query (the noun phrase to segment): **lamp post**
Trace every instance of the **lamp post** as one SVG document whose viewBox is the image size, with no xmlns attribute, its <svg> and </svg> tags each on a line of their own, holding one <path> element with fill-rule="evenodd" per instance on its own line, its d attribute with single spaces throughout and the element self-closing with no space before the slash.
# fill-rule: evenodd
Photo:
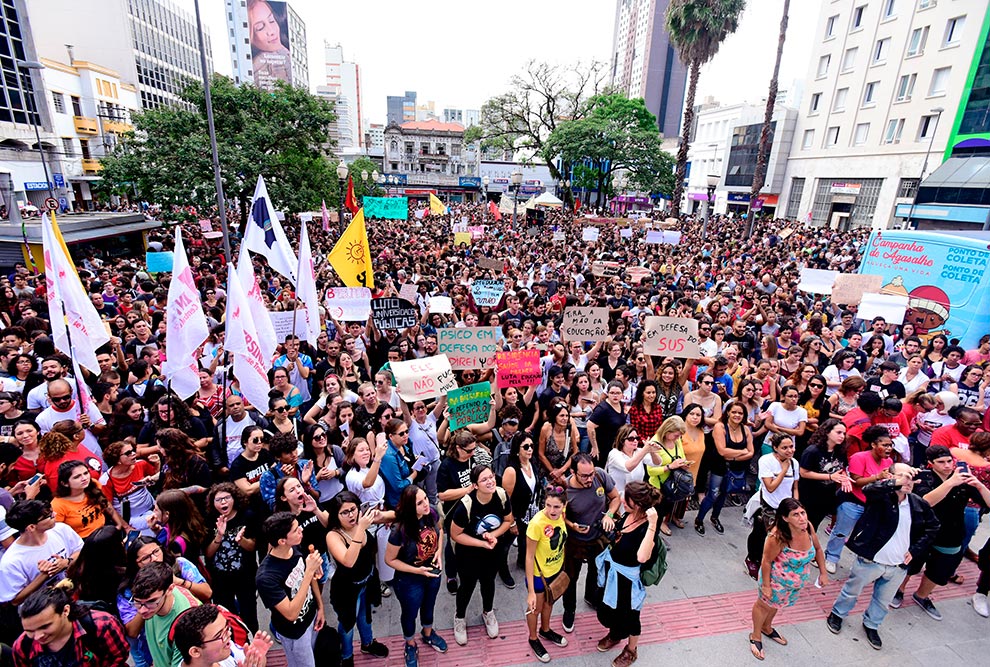
<svg viewBox="0 0 990 667">
<path fill-rule="evenodd" d="M 513 192 L 513 209 L 512 228 L 515 229 L 517 224 L 517 210 L 519 190 L 520 190 L 523 176 L 520 170 L 516 169 L 512 173 L 510 177 L 510 188 Z"/>
<path fill-rule="evenodd" d="M 488 188 L 490 181 L 489 177 L 487 175 L 482 178 L 483 194 L 483 202 L 482 215 L 483 223 L 487 223 L 487 217 L 486 213 L 487 205 L 487 200 Z"/>
<path fill-rule="evenodd" d="M 346 195 L 346 181 L 348 174 L 348 167 L 342 158 L 336 169 L 336 173 L 338 177 L 339 187 L 339 204 L 338 209 L 340 234 L 342 235 L 345 229 L 344 208 L 344 203 Z"/>
<path fill-rule="evenodd" d="M 363 199 L 367 194 L 367 190 L 369 174 L 366 169 L 361 171 L 361 176 L 363 187 L 362 202 L 363 206 Z"/>
<path fill-rule="evenodd" d="M 628 177 L 624 172 L 614 181 L 615 185 L 619 193 L 615 199 L 620 199 L 619 203 L 620 208 L 625 208 L 625 202 L 621 201 L 621 198 L 624 194 L 626 188 L 628 184 Z"/>
<path fill-rule="evenodd" d="M 916 189 L 905 225 L 905 228 L 910 229 L 914 211 L 916 206 L 921 184 L 927 169 L 930 153 L 932 149 L 935 136 L 939 123 L 941 115 L 946 110 L 942 107 L 936 107 L 930 110 L 936 115 L 934 126 L 931 131 L 930 141 L 919 177 Z"/>
<path fill-rule="evenodd" d="M 40 121 L 40 109 L 37 103 L 36 91 L 32 85 L 31 106 L 33 113 L 34 119 L 32 123 L 36 138 L 37 147 L 41 160 L 50 197 L 56 199 L 44 150 L 41 144 L 39 127 Z M 17 76 L 17 82 L 19 91 L 24 99 L 24 92 L 22 84 L 21 75 L 21 70 L 40 70 L 44 69 L 44 64 L 36 61 L 30 61 L 16 60 Z M 16 206 L 16 202 L 12 203 Z"/>
<path fill-rule="evenodd" d="M 707 176 L 707 196 L 705 204 L 705 212 L 703 221 L 702 236 L 703 242 L 707 237 L 707 231 L 714 199 L 715 192 L 719 183 L 720 176 L 716 174 L 711 174 Z"/>
</svg>

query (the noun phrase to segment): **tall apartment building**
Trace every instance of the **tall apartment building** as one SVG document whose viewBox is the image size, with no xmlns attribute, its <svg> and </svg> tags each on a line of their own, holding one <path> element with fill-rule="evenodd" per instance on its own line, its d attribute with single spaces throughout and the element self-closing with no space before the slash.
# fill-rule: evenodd
<svg viewBox="0 0 990 667">
<path fill-rule="evenodd" d="M 141 107 L 146 109 L 179 103 L 179 94 L 188 82 L 201 80 L 200 55 L 194 15 L 180 9 L 170 0 L 30 0 L 25 3 L 39 57 L 61 62 L 73 59 L 85 62 L 94 62 L 117 73 L 121 81 L 137 87 Z M 213 72 L 210 38 L 206 31 L 205 40 L 208 71 Z M 67 55 L 67 44 L 73 48 L 73 55 Z"/>
<path fill-rule="evenodd" d="M 225 4 L 233 78 L 237 84 L 252 83 L 263 89 L 273 89 L 275 80 L 282 80 L 292 85 L 309 90 L 307 41 L 305 23 L 287 2 L 274 1 L 258 2 L 251 0 L 225 0 Z"/>
<path fill-rule="evenodd" d="M 406 91 L 403 96 L 387 96 L 387 116 L 386 125 L 393 124 L 400 124 L 416 120 L 416 99 L 417 95 L 415 91 Z"/>
<path fill-rule="evenodd" d="M 359 64 L 344 60 L 342 47 L 325 42 L 324 46 L 326 63 L 326 96 L 338 99 L 338 123 L 342 144 L 346 140 L 350 146 L 360 148 L 365 144 L 362 130 L 364 126 L 362 97 L 361 76 Z"/>
<path fill-rule="evenodd" d="M 616 0 L 612 57 L 610 65 L 610 84 L 632 98 L 643 98 L 648 109 L 656 116 L 660 133 L 666 137 L 676 137 L 679 132 L 687 81 L 687 69 L 677 56 L 665 27 L 665 13 L 670 0 Z"/>
<path fill-rule="evenodd" d="M 788 161 L 780 209 L 787 218 L 809 220 L 817 225 L 886 227 L 893 220 L 896 204 L 912 202 L 921 180 L 938 166 L 947 147 L 955 114 L 966 89 L 972 65 L 988 15 L 987 0 L 835 0 L 823 3 L 814 36 L 794 36 L 813 41 L 813 50 L 793 148 Z"/>
<path fill-rule="evenodd" d="M 474 109 L 466 109 L 444 108 L 442 114 L 443 122 L 448 123 L 454 122 L 467 127 L 480 124 L 480 110 Z"/>
</svg>

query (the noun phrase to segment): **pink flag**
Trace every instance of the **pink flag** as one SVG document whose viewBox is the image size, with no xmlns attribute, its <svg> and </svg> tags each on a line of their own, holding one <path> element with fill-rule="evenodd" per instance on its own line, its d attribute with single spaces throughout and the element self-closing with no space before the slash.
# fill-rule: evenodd
<svg viewBox="0 0 990 667">
<path fill-rule="evenodd" d="M 225 342 L 226 350 L 233 355 L 234 372 L 240 384 L 240 390 L 251 404 L 261 409 L 267 406 L 270 388 L 267 373 L 271 365 L 270 360 L 262 351 L 258 338 L 258 333 L 250 309 L 247 296 L 242 286 L 237 272 L 231 270 L 228 275 L 228 299 Z"/>
<path fill-rule="evenodd" d="M 251 260 L 246 248 L 242 246 L 237 266 L 237 270 L 241 286 L 245 290 L 251 316 L 258 335 L 258 343 L 264 356 L 270 360 L 278 343 L 269 312 L 266 307 L 256 278 Z"/>
<path fill-rule="evenodd" d="M 325 199 L 321 203 L 322 223 L 322 227 L 324 232 L 330 232 L 330 222 L 329 213 L 327 209 L 325 203 Z"/>
</svg>

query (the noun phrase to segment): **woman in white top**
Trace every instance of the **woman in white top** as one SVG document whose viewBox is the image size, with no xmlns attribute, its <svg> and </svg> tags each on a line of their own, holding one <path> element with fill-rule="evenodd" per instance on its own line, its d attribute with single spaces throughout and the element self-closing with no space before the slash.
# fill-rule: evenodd
<svg viewBox="0 0 990 667">
<path fill-rule="evenodd" d="M 761 510 L 754 518 L 752 530 L 747 541 L 747 556 L 745 561 L 749 574 L 753 579 L 757 579 L 768 528 L 772 524 L 776 510 L 782 500 L 789 497 L 799 499 L 798 491 L 800 472 L 800 466 L 795 458 L 795 439 L 788 434 L 776 433 L 771 439 L 772 452 L 761 456 L 758 463 L 758 474 L 761 484 L 754 498 Z M 750 507 L 747 505 L 747 516 L 750 516 Z"/>
<path fill-rule="evenodd" d="M 606 472 L 612 480 L 620 497 L 624 497 L 625 489 L 628 483 L 645 480 L 646 469 L 644 463 L 644 459 L 647 454 L 658 452 L 659 448 L 655 443 L 649 442 L 644 446 L 638 432 L 629 423 L 620 427 L 617 433 L 614 447 L 609 453 L 606 464 Z"/>
<path fill-rule="evenodd" d="M 908 359 L 906 367 L 901 370 L 898 376 L 898 380 L 903 384 L 907 394 L 910 394 L 920 389 L 926 389 L 931 379 L 923 372 L 924 360 L 920 355 L 915 355 Z"/>
<path fill-rule="evenodd" d="M 796 438 L 804 435 L 807 426 L 808 416 L 806 409 L 797 405 L 800 395 L 798 389 L 790 384 L 781 389 L 781 402 L 772 403 L 767 412 L 766 425 L 769 431 L 776 434 L 783 434 Z"/>
<path fill-rule="evenodd" d="M 348 389 L 341 387 L 340 381 L 337 375 L 330 373 L 325 376 L 323 383 L 323 390 L 320 396 L 303 417 L 303 423 L 311 425 L 322 419 L 329 424 L 330 419 L 325 419 L 337 396 L 353 405 L 358 401 L 358 395 Z"/>
<path fill-rule="evenodd" d="M 349 443 L 345 455 L 345 465 L 348 471 L 345 477 L 345 487 L 361 500 L 361 512 L 365 511 L 372 505 L 384 510 L 385 484 L 379 473 L 381 460 L 388 448 L 387 442 L 378 445 L 372 458 L 372 449 L 364 438 L 352 438 Z M 389 532 L 388 526 L 376 523 L 370 531 L 375 534 L 378 545 L 377 563 L 384 594 L 385 590 L 384 584 L 391 581 L 395 571 L 385 563 L 385 557 Z"/>
<path fill-rule="evenodd" d="M 837 356 L 834 363 L 826 367 L 822 374 L 825 378 L 827 383 L 826 394 L 829 396 L 835 394 L 842 382 L 849 377 L 858 376 L 862 374 L 854 367 L 856 362 L 856 355 L 851 352 L 844 352 Z"/>
<path fill-rule="evenodd" d="M 955 423 L 955 419 L 948 414 L 950 410 L 959 404 L 960 400 L 957 394 L 949 391 L 942 391 L 935 394 L 935 409 L 918 415 L 915 420 L 919 428 L 917 434 L 918 444 L 926 447 L 930 444 L 932 433 L 942 426 Z"/>
</svg>

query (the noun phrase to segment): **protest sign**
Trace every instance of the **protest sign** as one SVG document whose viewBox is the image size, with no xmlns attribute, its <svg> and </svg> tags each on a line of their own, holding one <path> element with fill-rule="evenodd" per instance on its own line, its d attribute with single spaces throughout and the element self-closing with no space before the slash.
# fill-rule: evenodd
<svg viewBox="0 0 990 667">
<path fill-rule="evenodd" d="M 366 218 L 375 218 L 401 220 L 408 220 L 408 199 L 405 197 L 369 197 L 367 196 L 363 198 L 363 204 Z"/>
<path fill-rule="evenodd" d="M 458 386 L 446 355 L 440 354 L 435 356 L 409 361 L 391 362 L 390 368 L 395 378 L 398 392 L 403 400 L 410 402 L 417 400 L 427 400 L 439 397 L 451 391 Z"/>
<path fill-rule="evenodd" d="M 171 272 L 173 268 L 173 252 L 169 251 L 165 252 L 146 252 L 146 265 L 148 273 L 154 273 Z"/>
<path fill-rule="evenodd" d="M 301 223 L 307 223 L 312 222 L 314 215 L 310 211 L 305 213 L 299 213 L 299 218 Z"/>
<path fill-rule="evenodd" d="M 599 237 L 600 230 L 596 227 L 584 227 L 582 233 L 582 241 L 587 242 L 597 242 Z"/>
<path fill-rule="evenodd" d="M 438 352 L 447 356 L 453 370 L 480 369 L 494 368 L 496 354 L 500 348 L 499 341 L 501 331 L 499 327 L 455 327 L 438 329 Z"/>
<path fill-rule="evenodd" d="M 335 319 L 341 322 L 366 322 L 371 313 L 371 292 L 369 288 L 363 287 L 332 287 L 327 290 L 326 304 L 329 314 Z"/>
<path fill-rule="evenodd" d="M 482 226 L 468 226 L 467 231 L 471 234 L 473 239 L 480 239 L 484 237 L 485 230 L 485 226 L 481 225 Z"/>
<path fill-rule="evenodd" d="M 638 285 L 644 277 L 645 278 L 650 277 L 653 273 L 649 268 L 636 266 L 631 266 L 626 268 L 626 274 L 629 282 L 634 285 Z"/>
<path fill-rule="evenodd" d="M 883 317 L 888 324 L 899 325 L 903 323 L 910 296 L 904 295 L 880 294 L 863 293 L 856 316 L 865 321 L 869 321 L 876 317 Z"/>
<path fill-rule="evenodd" d="M 447 393 L 447 404 L 450 416 L 450 429 L 455 430 L 471 424 L 482 424 L 488 421 L 491 408 L 491 384 L 487 381 L 453 389 Z"/>
<path fill-rule="evenodd" d="M 440 296 L 434 296 L 430 298 L 429 307 L 429 313 L 449 314 L 453 313 L 453 305 L 450 297 Z"/>
<path fill-rule="evenodd" d="M 566 232 L 562 231 L 556 231 L 553 233 L 552 242 L 561 242 L 566 241 Z"/>
<path fill-rule="evenodd" d="M 646 234 L 644 242 L 648 244 L 662 244 L 679 245 L 681 237 L 681 232 L 674 230 L 648 230 Z"/>
<path fill-rule="evenodd" d="M 208 232 L 213 231 L 212 224 L 211 220 L 206 219 L 202 219 L 198 221 L 202 232 Z"/>
<path fill-rule="evenodd" d="M 416 209 L 418 210 L 414 211 L 414 216 L 417 220 L 421 220 L 425 217 L 426 211 L 425 209 Z"/>
<path fill-rule="evenodd" d="M 203 232 L 202 236 L 205 239 L 219 239 L 223 237 L 223 232 L 219 231 L 212 231 L 208 232 Z"/>
<path fill-rule="evenodd" d="M 498 351 L 496 355 L 496 361 L 498 368 L 498 387 L 526 387 L 540 384 L 542 380 L 542 371 L 540 363 L 540 354 L 538 350 L 518 350 L 514 351 Z"/>
<path fill-rule="evenodd" d="M 646 232 L 645 243 L 650 244 L 659 244 L 663 243 L 663 236 L 664 232 L 661 230 L 651 230 Z"/>
<path fill-rule="evenodd" d="M 563 323 L 561 329 L 562 339 L 566 341 L 605 341 L 609 335 L 609 311 L 607 307 L 566 307 L 563 313 Z"/>
<path fill-rule="evenodd" d="M 417 325 L 419 317 L 418 308 L 406 300 L 398 298 L 378 298 L 371 301 L 372 316 L 375 325 L 380 332 L 389 329 L 403 329 Z"/>
<path fill-rule="evenodd" d="M 400 289 L 399 293 L 399 297 L 415 304 L 418 298 L 418 285 L 414 283 L 404 283 Z"/>
<path fill-rule="evenodd" d="M 662 356 L 670 356 L 680 358 L 693 359 L 701 356 L 698 342 L 698 321 L 691 318 L 648 316 L 645 322 L 644 351 L 647 355 Z"/>
<path fill-rule="evenodd" d="M 269 311 L 269 315 L 275 335 L 276 341 L 281 344 L 285 341 L 286 336 L 293 332 L 293 311 Z M 306 319 L 306 313 L 305 309 L 300 309 L 295 315 L 295 333 L 301 340 L 305 340 L 307 334 Z"/>
<path fill-rule="evenodd" d="M 457 247 L 461 246 L 462 244 L 470 246 L 472 243 L 472 237 L 470 232 L 465 231 L 463 232 L 454 232 L 454 246 Z"/>
<path fill-rule="evenodd" d="M 816 269 L 804 268 L 800 270 L 800 281 L 798 287 L 800 291 L 817 294 L 830 295 L 837 276 L 840 274 L 836 271 Z"/>
<path fill-rule="evenodd" d="M 879 275 L 863 274 L 848 274 L 840 273 L 836 277 L 831 294 L 831 300 L 832 304 L 858 305 L 861 301 L 864 293 L 878 293 L 883 283 L 883 277 Z"/>
<path fill-rule="evenodd" d="M 500 280 L 475 280 L 472 285 L 472 294 L 477 306 L 488 306 L 493 307 L 497 306 L 504 292 L 504 283 Z"/>
<path fill-rule="evenodd" d="M 633 230 L 630 226 L 629 228 L 624 228 L 620 230 L 620 238 L 633 238 Z"/>
<path fill-rule="evenodd" d="M 597 261 L 592 263 L 592 272 L 595 277 L 608 277 L 619 276 L 622 272 L 622 267 L 618 262 L 608 261 Z"/>
<path fill-rule="evenodd" d="M 504 262 L 500 259 L 494 259 L 482 256 L 477 258 L 477 263 L 480 268 L 492 270 L 500 272 L 504 270 Z"/>
</svg>

